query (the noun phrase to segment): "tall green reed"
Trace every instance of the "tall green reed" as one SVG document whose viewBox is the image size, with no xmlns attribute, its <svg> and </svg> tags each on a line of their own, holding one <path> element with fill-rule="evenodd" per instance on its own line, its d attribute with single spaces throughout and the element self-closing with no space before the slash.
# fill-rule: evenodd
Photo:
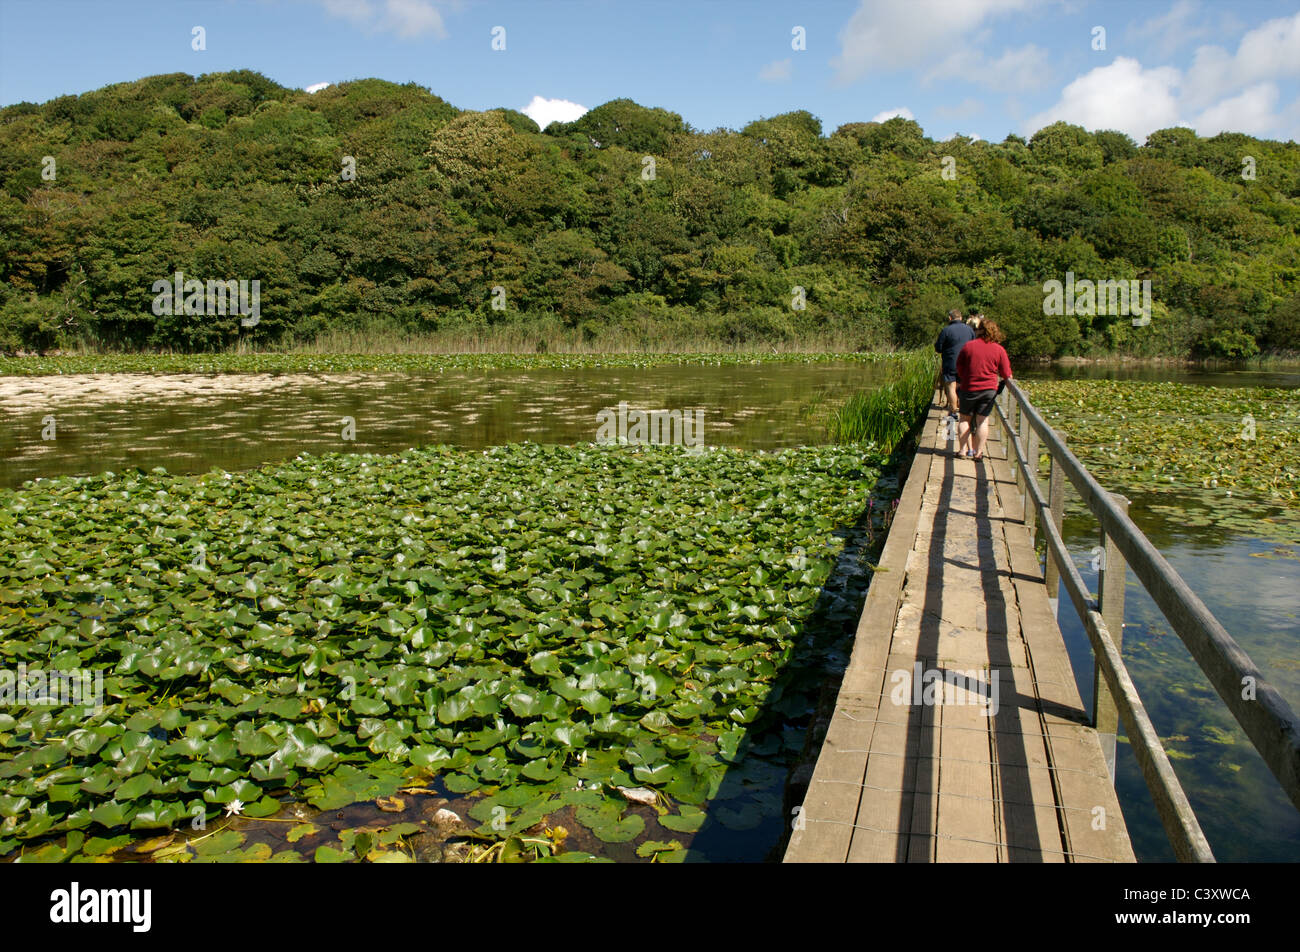
<svg viewBox="0 0 1300 952">
<path fill-rule="evenodd" d="M 919 350 L 906 353 L 900 360 L 896 379 L 870 391 L 854 393 L 841 407 L 832 412 L 827 425 L 832 442 L 843 443 L 870 441 L 891 453 L 924 414 L 934 397 L 936 377 L 934 355 L 930 351 Z"/>
</svg>

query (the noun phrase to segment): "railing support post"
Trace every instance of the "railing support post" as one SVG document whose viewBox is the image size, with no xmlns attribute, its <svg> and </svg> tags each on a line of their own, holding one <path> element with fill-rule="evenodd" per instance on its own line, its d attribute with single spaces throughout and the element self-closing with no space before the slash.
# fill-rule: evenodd
<svg viewBox="0 0 1300 952">
<path fill-rule="evenodd" d="M 1067 479 L 1059 459 L 1049 448 L 1050 471 L 1048 501 L 1051 520 L 1058 534 L 1062 531 L 1065 486 Z M 1058 593 L 1062 572 L 1049 545 L 1045 568 L 1045 582 L 1049 599 L 1054 611 L 1059 611 L 1059 600 Z M 1066 440 L 1065 435 L 1058 431 L 1054 431 L 1058 439 L 1065 445 Z"/>
<path fill-rule="evenodd" d="M 1122 652 L 1125 587 L 1127 564 L 1117 545 L 1103 530 L 1101 534 L 1101 555 L 1099 567 L 1099 604 L 1098 608 L 1117 650 Z M 1115 778 L 1116 745 L 1119 719 L 1115 702 L 1099 669 L 1094 670 L 1094 725 L 1099 737 L 1113 783 Z M 1127 515 L 1130 501 L 1120 494 L 1111 493 L 1110 497 L 1122 514 Z"/>
<path fill-rule="evenodd" d="M 1021 481 L 1021 471 L 1013 444 L 1012 436 L 1019 433 L 1023 419 L 1023 413 L 1017 400 L 1011 399 L 1008 404 L 1007 423 L 1007 458 L 1023 503 L 1024 496 L 1024 487 Z"/>
<path fill-rule="evenodd" d="M 1026 450 L 1025 486 L 1024 521 L 1030 536 L 1031 542 L 1035 539 L 1037 508 L 1034 502 L 1034 497 L 1029 488 L 1031 481 L 1036 484 L 1038 476 L 1039 437 L 1026 414 L 1022 421 L 1022 442 Z"/>
<path fill-rule="evenodd" d="M 1000 398 L 1001 402 L 1004 425 L 1004 431 L 1008 438 L 1003 441 L 1005 459 L 1014 464 L 1014 454 L 1009 436 L 1012 431 L 1013 408 L 1013 399 L 1009 390 L 1005 390 Z"/>
</svg>

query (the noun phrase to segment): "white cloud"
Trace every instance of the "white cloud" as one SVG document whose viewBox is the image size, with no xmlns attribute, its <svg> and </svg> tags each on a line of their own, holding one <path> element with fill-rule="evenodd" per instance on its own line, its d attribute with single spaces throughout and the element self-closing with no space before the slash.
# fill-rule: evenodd
<svg viewBox="0 0 1300 952">
<path fill-rule="evenodd" d="M 320 82 L 308 86 L 304 88 L 304 91 L 310 94 L 313 94 L 322 90 L 333 84 L 326 82 Z"/>
<path fill-rule="evenodd" d="M 1208 26 L 1193 22 L 1201 17 L 1201 5 L 1195 0 L 1177 0 L 1166 13 L 1140 24 L 1132 25 L 1127 32 L 1129 39 L 1139 41 L 1154 57 L 1164 59 L 1190 42 L 1208 37 L 1212 32 Z"/>
<path fill-rule="evenodd" d="M 975 83 L 994 89 L 1007 92 L 1039 86 L 1050 71 L 1047 52 L 1033 43 L 1020 48 L 1006 50 L 997 60 L 990 60 L 981 51 L 974 49 L 961 49 L 953 52 L 924 76 L 923 84 L 955 78 L 967 83 Z"/>
<path fill-rule="evenodd" d="M 363 23 L 371 19 L 374 14 L 374 10 L 368 0 L 321 0 L 325 8 L 331 15 L 347 19 L 357 23 Z"/>
<path fill-rule="evenodd" d="M 1091 129 L 1119 129 L 1141 142 L 1156 129 L 1181 125 L 1193 128 L 1201 136 L 1212 136 L 1225 131 L 1241 132 L 1261 137 L 1285 139 L 1295 137 L 1299 113 L 1295 104 L 1279 111 L 1279 87 L 1273 80 L 1300 75 L 1300 12 L 1294 16 L 1271 20 L 1245 33 L 1234 54 L 1218 46 L 1200 46 L 1189 69 L 1185 74 L 1173 67 L 1145 68 L 1136 60 L 1121 56 L 1108 66 L 1095 68 L 1066 85 L 1055 105 L 1029 119 L 1023 128 L 1027 134 L 1060 119 Z"/>
<path fill-rule="evenodd" d="M 792 73 L 792 58 L 787 58 L 780 60 L 774 61 L 763 66 L 760 70 L 758 76 L 760 80 L 772 82 L 790 80 Z"/>
<path fill-rule="evenodd" d="M 883 111 L 872 117 L 871 122 L 884 122 L 892 118 L 899 117 L 910 120 L 914 120 L 915 118 L 911 111 L 905 107 Z"/>
<path fill-rule="evenodd" d="M 1025 124 L 1026 135 L 1060 119 L 1090 129 L 1117 129 L 1141 141 L 1153 130 L 1178 125 L 1179 109 L 1175 92 L 1181 80 L 1179 71 L 1171 67 L 1144 69 L 1138 61 L 1119 56 L 1111 65 L 1094 69 L 1067 85 L 1055 105 L 1029 119 Z"/>
<path fill-rule="evenodd" d="M 893 0 L 863 0 L 839 34 L 841 50 L 830 62 L 840 83 L 851 82 L 871 72 L 914 67 L 918 63 L 930 62 L 960 51 L 974 33 L 987 20 L 1033 6 L 1037 0 L 912 0 L 904 4 Z"/>
<path fill-rule="evenodd" d="M 443 40 L 448 35 L 442 15 L 431 0 L 334 0 L 319 0 L 330 15 L 346 19 L 357 25 L 366 27 L 372 32 L 391 32 L 403 38 L 412 38 L 427 34 Z"/>
<path fill-rule="evenodd" d="M 403 37 L 416 37 L 430 32 L 440 40 L 448 36 L 441 13 L 428 0 L 386 0 L 384 15 L 379 24 L 381 29 L 389 29 Z"/>
<path fill-rule="evenodd" d="M 520 111 L 531 118 L 541 129 L 545 129 L 551 122 L 571 122 L 579 118 L 587 112 L 588 108 L 577 103 L 561 99 L 549 99 L 535 95 L 527 106 L 523 107 Z"/>
<path fill-rule="evenodd" d="M 1267 138 L 1282 125 L 1283 121 L 1275 112 L 1279 91 L 1273 83 L 1264 83 L 1251 87 L 1235 97 L 1223 100 L 1202 112 L 1190 125 L 1202 136 L 1212 136 L 1224 131 L 1239 132 Z"/>
<path fill-rule="evenodd" d="M 1186 79 L 1188 106 L 1203 106 L 1246 86 L 1272 79 L 1300 74 L 1300 12 L 1291 17 L 1270 20 L 1249 31 L 1242 38 L 1234 55 L 1219 46 L 1201 46 L 1197 51 Z"/>
</svg>

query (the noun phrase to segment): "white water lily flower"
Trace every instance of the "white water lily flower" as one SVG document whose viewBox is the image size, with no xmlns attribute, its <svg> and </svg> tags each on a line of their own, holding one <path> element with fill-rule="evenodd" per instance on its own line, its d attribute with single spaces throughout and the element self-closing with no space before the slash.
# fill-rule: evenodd
<svg viewBox="0 0 1300 952">
<path fill-rule="evenodd" d="M 226 816 L 232 816 L 241 815 L 244 807 L 244 805 L 239 799 L 235 799 L 226 806 Z"/>
</svg>

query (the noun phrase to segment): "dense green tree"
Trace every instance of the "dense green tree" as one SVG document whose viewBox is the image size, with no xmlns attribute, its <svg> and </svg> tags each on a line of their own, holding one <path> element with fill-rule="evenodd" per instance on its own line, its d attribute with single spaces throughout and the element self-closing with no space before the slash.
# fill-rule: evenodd
<svg viewBox="0 0 1300 952">
<path fill-rule="evenodd" d="M 998 292 L 989 311 L 989 317 L 995 319 L 1006 335 L 1005 347 L 1012 360 L 1059 357 L 1067 353 L 1080 337 L 1078 322 L 1070 315 L 1053 315 L 1044 313 L 1045 294 L 1040 286 L 1006 286 Z"/>
<path fill-rule="evenodd" d="M 1102 148 L 1090 133 L 1078 126 L 1059 121 L 1041 129 L 1034 134 L 1029 144 L 1030 151 L 1036 161 L 1044 165 L 1053 165 L 1075 172 L 1100 167 L 1104 160 L 1104 153 Z"/>
<path fill-rule="evenodd" d="M 667 151 L 673 137 L 686 131 L 686 127 L 680 115 L 660 108 L 647 108 L 627 99 L 617 99 L 594 108 L 575 121 L 568 123 L 551 123 L 546 132 L 552 135 L 566 137 L 577 135 L 586 138 L 595 149 L 617 146 L 635 153 L 658 155 Z"/>
<path fill-rule="evenodd" d="M 996 144 L 958 136 L 937 144 L 911 119 L 845 123 L 827 137 L 818 118 L 802 110 L 755 120 L 739 130 L 692 130 L 678 114 L 620 99 L 543 130 L 516 110 L 461 111 L 420 86 L 363 78 L 308 94 L 243 70 L 199 76 L 169 74 L 0 110 L 0 350 L 38 350 L 70 344 L 198 350 L 309 339 L 328 333 L 470 333 L 527 322 L 581 336 L 662 342 L 665 333 L 747 343 L 830 337 L 862 347 L 929 343 L 949 306 L 977 306 L 1005 321 L 1017 359 L 1116 350 L 1243 356 L 1257 349 L 1296 350 L 1300 283 L 1300 146 L 1228 132 L 1203 140 L 1188 129 L 1160 130 L 1140 148 L 1122 133 L 1055 122 L 1026 141 L 1013 135 Z M 1044 315 L 1042 283 L 1069 273 L 1095 280 L 1150 279 L 1158 318 L 1140 331 L 1113 315 Z M 261 318 L 249 327 L 230 314 L 154 314 L 154 286 L 179 274 L 202 281 L 259 281 Z"/>
</svg>

